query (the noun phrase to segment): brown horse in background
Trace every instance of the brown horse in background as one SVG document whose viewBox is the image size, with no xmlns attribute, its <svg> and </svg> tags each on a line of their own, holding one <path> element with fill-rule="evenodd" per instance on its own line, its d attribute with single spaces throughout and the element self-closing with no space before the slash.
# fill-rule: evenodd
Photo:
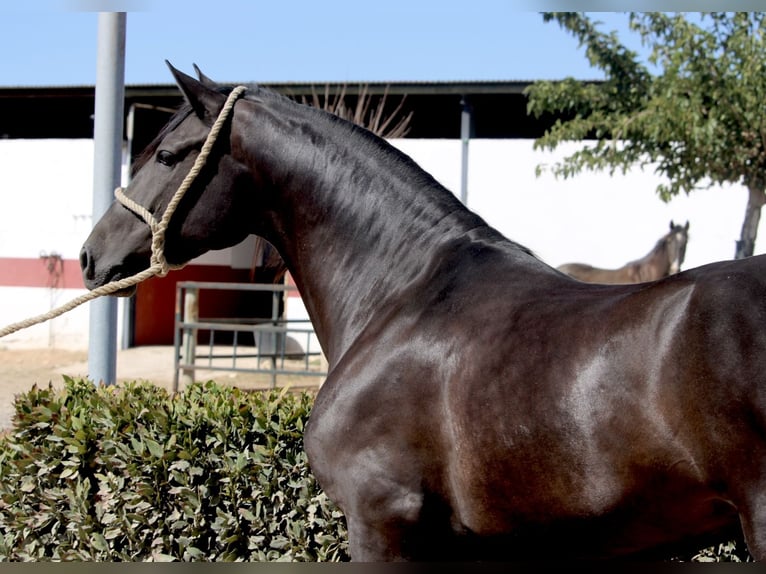
<svg viewBox="0 0 766 574">
<path fill-rule="evenodd" d="M 684 225 L 677 225 L 671 220 L 670 229 L 664 236 L 659 239 L 653 249 L 642 258 L 632 261 L 617 269 L 604 269 L 581 263 L 567 263 L 559 266 L 558 270 L 584 282 L 605 284 L 626 284 L 646 282 L 660 279 L 679 272 L 684 259 L 688 239 L 689 221 Z"/>
</svg>

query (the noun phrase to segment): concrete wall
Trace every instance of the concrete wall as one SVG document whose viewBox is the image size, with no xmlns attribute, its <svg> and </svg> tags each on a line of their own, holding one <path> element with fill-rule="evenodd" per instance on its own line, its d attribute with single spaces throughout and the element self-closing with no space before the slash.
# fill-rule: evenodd
<svg viewBox="0 0 766 574">
<path fill-rule="evenodd" d="M 0 140 L 0 284 L 0 323 L 4 325 L 44 313 L 84 292 L 78 269 L 79 250 L 91 227 L 93 163 L 93 140 Z M 47 323 L 28 328 L 0 339 L 1 347 L 34 347 L 87 348 L 88 312 L 87 306 L 83 306 Z M 50 273 L 47 263 L 53 263 Z"/>
</svg>

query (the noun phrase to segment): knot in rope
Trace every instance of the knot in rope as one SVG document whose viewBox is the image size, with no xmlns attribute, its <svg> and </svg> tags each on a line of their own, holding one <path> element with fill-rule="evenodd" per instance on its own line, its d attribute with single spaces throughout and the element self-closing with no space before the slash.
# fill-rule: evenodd
<svg viewBox="0 0 766 574">
<path fill-rule="evenodd" d="M 182 268 L 185 264 L 174 265 L 167 262 L 164 252 L 165 242 L 165 234 L 172 216 L 184 195 L 191 186 L 204 165 L 220 132 L 236 102 L 246 90 L 246 86 L 238 86 L 230 92 L 200 151 L 192 167 L 169 202 L 159 222 L 150 211 L 125 195 L 123 187 L 115 188 L 115 199 L 142 218 L 149 226 L 152 236 L 150 267 L 125 279 L 113 281 L 86 293 L 46 313 L 11 324 L 0 330 L 0 338 L 24 328 L 49 320 L 65 313 L 84 303 L 105 295 L 110 295 L 129 288 L 153 276 L 166 276 L 170 270 Z"/>
</svg>

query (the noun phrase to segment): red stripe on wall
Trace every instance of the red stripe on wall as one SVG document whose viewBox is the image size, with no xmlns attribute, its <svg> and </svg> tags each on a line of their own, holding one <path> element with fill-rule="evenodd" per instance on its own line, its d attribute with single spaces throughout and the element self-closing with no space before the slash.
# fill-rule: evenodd
<svg viewBox="0 0 766 574">
<path fill-rule="evenodd" d="M 79 261 L 74 259 L 64 259 L 54 256 L 52 257 L 26 258 L 0 258 L 0 287 L 34 287 L 68 289 L 85 289 L 81 273 Z"/>
</svg>

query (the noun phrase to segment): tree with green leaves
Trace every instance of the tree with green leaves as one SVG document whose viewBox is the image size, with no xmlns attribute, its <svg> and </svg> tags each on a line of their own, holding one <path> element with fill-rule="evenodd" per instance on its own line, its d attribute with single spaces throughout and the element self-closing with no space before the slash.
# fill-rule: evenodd
<svg viewBox="0 0 766 574">
<path fill-rule="evenodd" d="M 551 113 L 561 118 L 535 142 L 535 148 L 551 150 L 564 141 L 586 141 L 585 146 L 551 167 L 554 174 L 566 178 L 586 170 L 626 171 L 635 166 L 650 166 L 667 179 L 656 190 L 664 202 L 683 192 L 724 184 L 740 184 L 749 191 L 740 239 L 736 243 L 735 259 L 753 255 L 762 206 L 766 203 L 766 63 L 765 14 L 761 12 L 715 13 L 629 13 L 630 29 L 639 35 L 649 54 L 646 62 L 621 42 L 615 33 L 601 32 L 598 23 L 582 13 L 543 13 L 544 21 L 554 21 L 577 38 L 591 64 L 605 73 L 604 82 L 584 82 L 569 78 L 562 81 L 539 81 L 527 87 L 528 112 L 537 117 Z"/>
</svg>

